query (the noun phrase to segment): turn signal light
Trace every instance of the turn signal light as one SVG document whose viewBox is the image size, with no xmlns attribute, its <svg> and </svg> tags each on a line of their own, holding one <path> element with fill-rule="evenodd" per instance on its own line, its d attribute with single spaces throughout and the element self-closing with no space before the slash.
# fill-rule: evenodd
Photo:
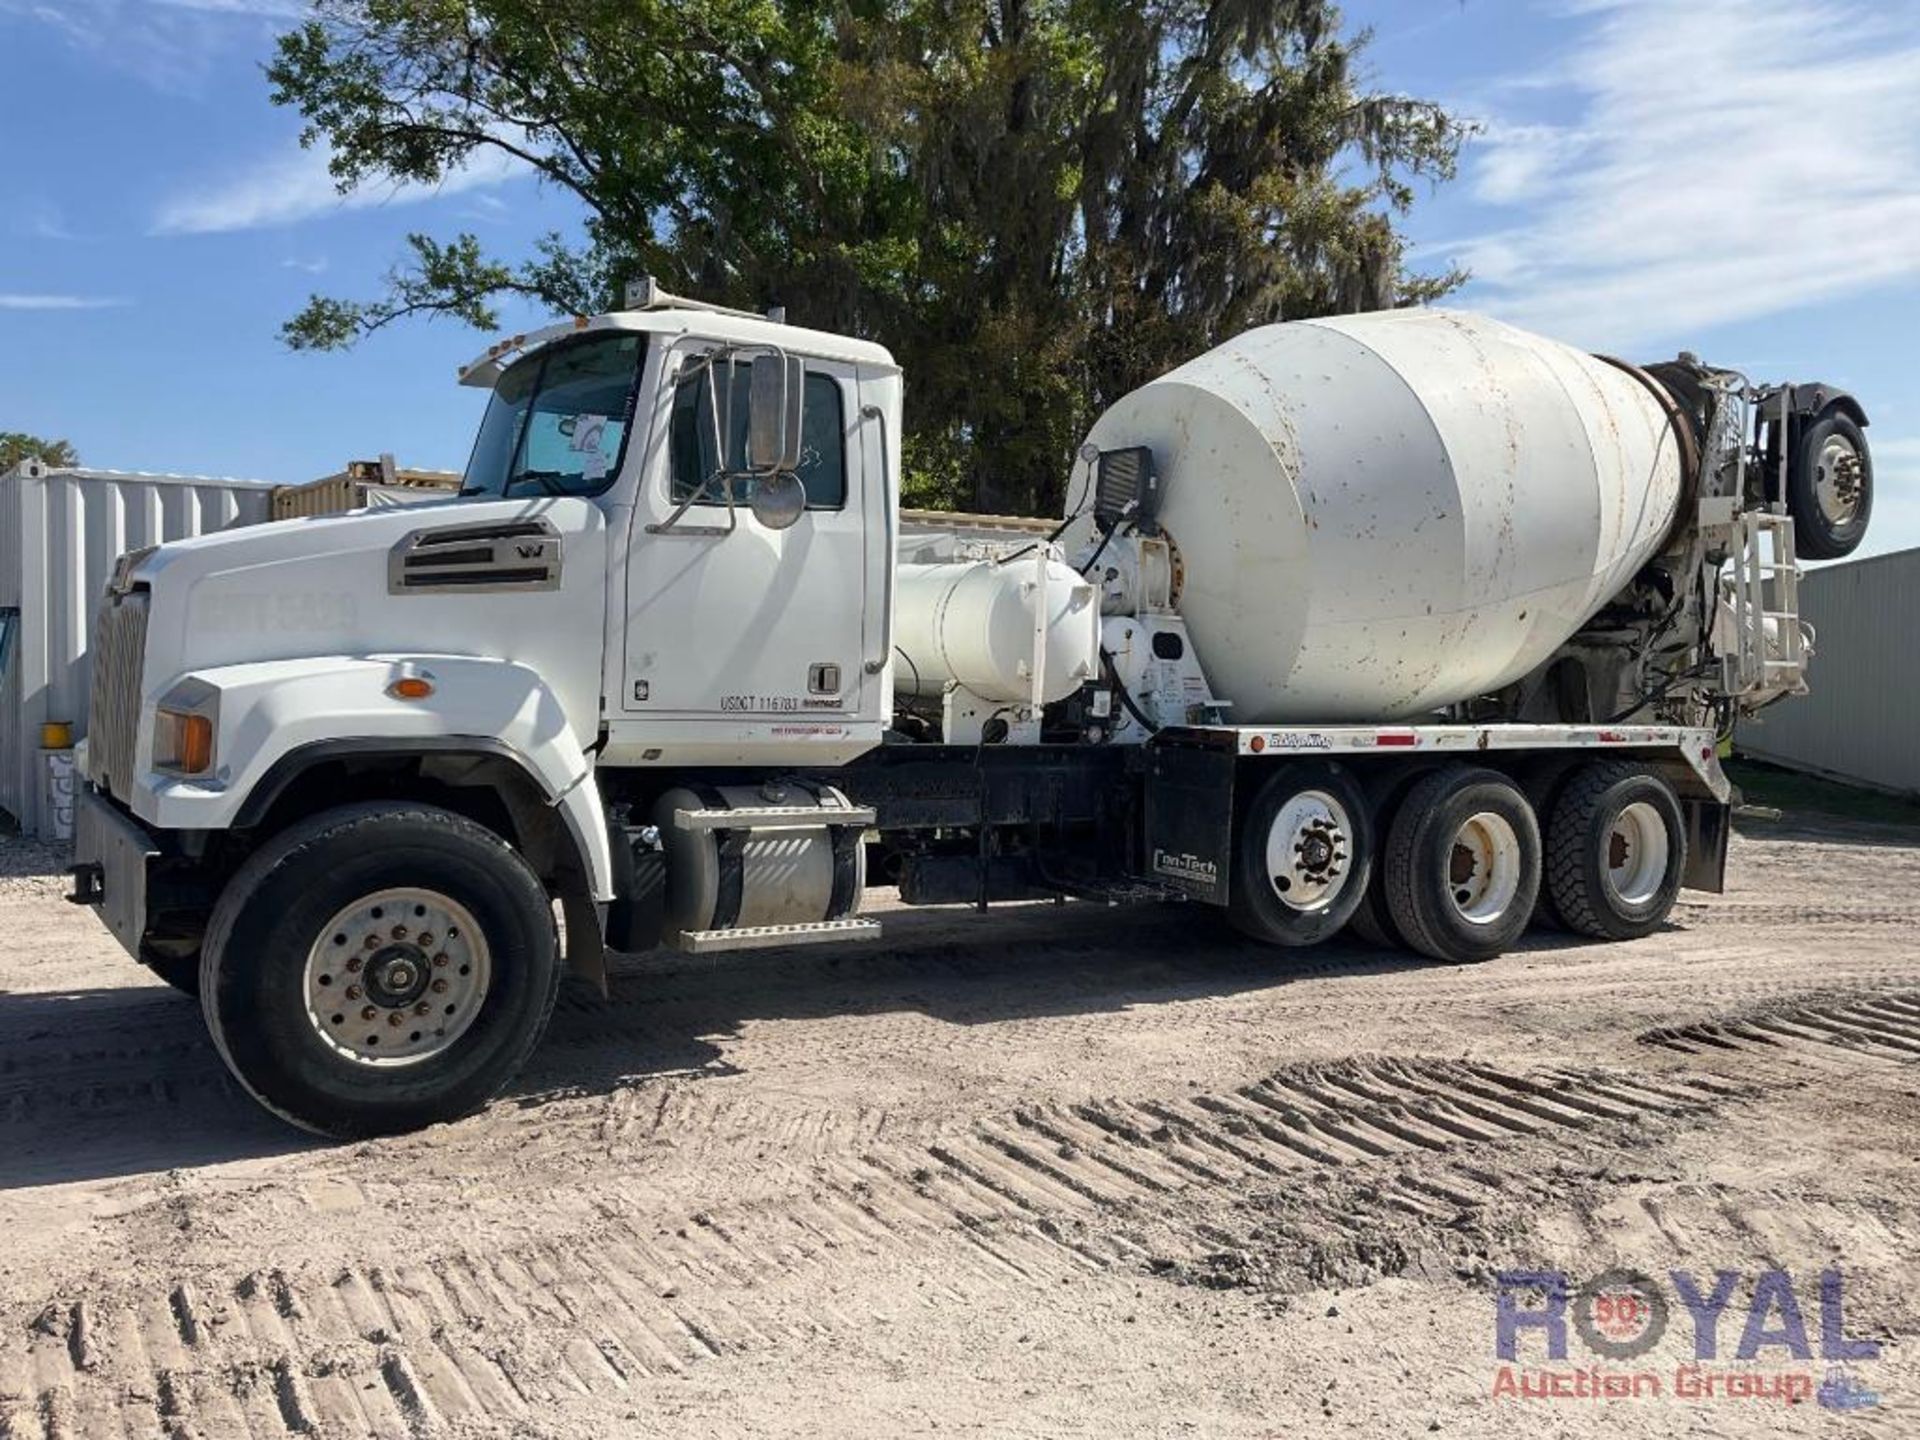
<svg viewBox="0 0 1920 1440">
<path fill-rule="evenodd" d="M 391 682 L 387 688 L 387 693 L 393 698 L 405 700 L 422 700 L 430 697 L 434 692 L 433 681 L 421 676 L 404 676 Z"/>
<path fill-rule="evenodd" d="M 213 767 L 214 733 L 211 717 L 204 714 L 172 712 L 163 709 L 157 713 L 154 735 L 155 767 L 190 775 L 204 774 Z"/>
</svg>

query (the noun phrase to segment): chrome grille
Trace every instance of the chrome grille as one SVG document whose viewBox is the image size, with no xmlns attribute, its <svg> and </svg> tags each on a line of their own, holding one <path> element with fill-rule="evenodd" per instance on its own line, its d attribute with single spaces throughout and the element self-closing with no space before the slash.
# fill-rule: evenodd
<svg viewBox="0 0 1920 1440">
<path fill-rule="evenodd" d="M 99 614 L 92 648 L 88 730 L 88 774 L 95 784 L 125 800 L 129 795 L 136 764 L 136 742 L 140 711 L 142 668 L 147 632 L 149 595 L 143 590 L 120 595 L 109 595 Z"/>
</svg>

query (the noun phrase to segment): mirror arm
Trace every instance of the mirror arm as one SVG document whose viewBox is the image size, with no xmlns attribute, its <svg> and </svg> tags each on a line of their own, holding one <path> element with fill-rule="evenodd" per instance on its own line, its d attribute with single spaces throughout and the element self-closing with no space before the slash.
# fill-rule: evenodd
<svg viewBox="0 0 1920 1440">
<path fill-rule="evenodd" d="M 694 538 L 724 537 L 732 534 L 738 525 L 731 474 L 725 470 L 724 432 L 719 409 L 719 395 L 716 377 L 719 359 L 729 354 L 730 350 L 723 349 L 708 352 L 693 363 L 704 368 L 718 467 L 700 485 L 681 501 L 664 521 L 648 523 L 644 533 L 660 535 L 670 534 Z M 680 527 L 678 523 L 690 508 L 707 494 L 716 479 L 723 482 L 728 515 L 726 526 L 708 525 Z M 684 378 L 684 372 L 675 381 Z"/>
<path fill-rule="evenodd" d="M 658 535 L 671 534 L 692 537 L 721 537 L 732 534 L 737 527 L 737 517 L 731 476 L 723 470 L 717 470 L 681 501 L 664 521 L 650 523 L 645 526 L 645 533 Z M 729 521 L 725 526 L 710 525 L 681 527 L 677 524 L 690 508 L 709 492 L 716 479 L 723 481 Z"/>
</svg>

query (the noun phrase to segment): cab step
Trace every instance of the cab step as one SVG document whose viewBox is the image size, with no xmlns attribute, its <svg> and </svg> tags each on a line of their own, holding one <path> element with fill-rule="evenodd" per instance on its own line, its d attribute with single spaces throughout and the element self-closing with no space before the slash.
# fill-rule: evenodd
<svg viewBox="0 0 1920 1440">
<path fill-rule="evenodd" d="M 852 918 L 839 920 L 779 925 L 764 925 L 700 931 L 678 931 L 668 938 L 670 948 L 692 954 L 705 954 L 729 951 L 821 943 L 865 941 L 878 938 L 881 932 L 880 922 L 871 919 Z"/>
<path fill-rule="evenodd" d="M 875 822 L 876 812 L 870 807 L 768 806 L 731 809 L 674 810 L 673 823 L 676 829 L 695 831 L 751 829 L 757 831 L 796 830 L 816 830 L 826 827 L 849 826 L 869 827 Z"/>
</svg>

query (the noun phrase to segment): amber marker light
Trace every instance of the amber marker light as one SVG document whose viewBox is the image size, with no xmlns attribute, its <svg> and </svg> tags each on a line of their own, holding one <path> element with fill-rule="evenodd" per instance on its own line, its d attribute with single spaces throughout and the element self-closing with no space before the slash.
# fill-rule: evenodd
<svg viewBox="0 0 1920 1440">
<path fill-rule="evenodd" d="M 211 717 L 204 714 L 179 712 L 162 709 L 157 712 L 154 741 L 156 767 L 188 775 L 205 774 L 212 768 L 214 745 L 214 729 Z"/>
</svg>

